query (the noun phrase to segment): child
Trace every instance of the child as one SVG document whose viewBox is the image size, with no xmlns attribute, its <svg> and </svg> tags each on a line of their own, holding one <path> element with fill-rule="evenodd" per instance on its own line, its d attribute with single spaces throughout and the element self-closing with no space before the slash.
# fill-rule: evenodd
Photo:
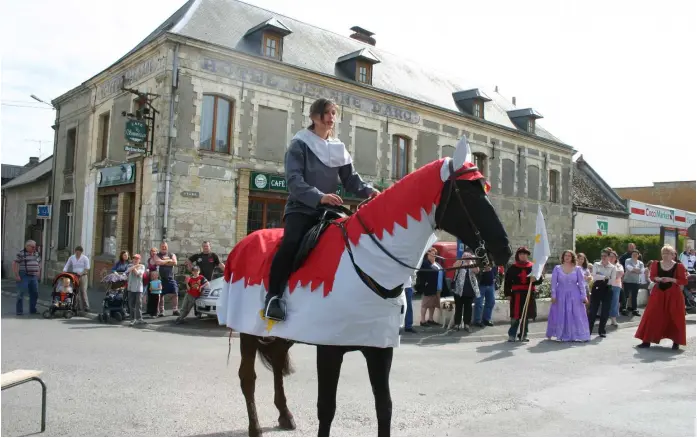
<svg viewBox="0 0 697 438">
<path fill-rule="evenodd" d="M 200 297 L 202 287 L 207 284 L 206 278 L 200 274 L 200 267 L 195 265 L 191 269 L 192 273 L 191 277 L 187 279 L 186 285 L 187 289 L 187 294 L 185 295 L 181 310 L 180 316 L 175 320 L 175 324 L 180 324 L 189 313 L 194 306 L 197 298 Z"/>
<path fill-rule="evenodd" d="M 138 253 L 133 256 L 133 264 L 128 267 L 126 271 L 128 275 L 128 284 L 127 282 L 129 306 L 134 320 L 129 324 L 132 326 L 145 323 L 142 317 L 142 302 L 141 297 L 143 293 L 143 276 L 145 272 L 145 266 L 141 262 L 141 257 Z"/>
<path fill-rule="evenodd" d="M 62 302 L 64 297 L 73 292 L 72 286 L 70 278 L 66 277 L 62 277 L 59 285 L 57 289 L 61 296 L 56 298 L 55 302 Z"/>
<path fill-rule="evenodd" d="M 514 342 L 516 338 L 516 334 L 520 325 L 524 308 L 530 285 L 529 283 L 532 279 L 528 276 L 532 270 L 533 264 L 528 259 L 531 253 L 526 247 L 519 247 L 515 254 L 515 263 L 509 267 L 505 274 L 504 285 L 504 295 L 509 299 L 510 305 L 510 311 L 511 325 L 508 332 L 509 337 L 508 342 Z M 524 342 L 530 342 L 527 337 L 528 331 L 529 320 L 536 318 L 536 303 L 533 294 L 529 302 L 526 317 L 525 329 L 523 334 L 517 337 Z M 535 280 L 530 291 L 534 294 L 536 290 L 535 286 L 542 284 L 544 277 L 544 272 L 540 279 Z"/>
<path fill-rule="evenodd" d="M 159 279 L 159 275 L 158 271 L 152 271 L 150 274 L 150 281 L 149 286 L 151 294 L 155 295 L 155 299 L 159 306 L 159 302 L 164 298 L 161 296 L 162 290 L 162 283 Z M 162 314 L 158 314 L 157 317 L 163 316 Z"/>
</svg>

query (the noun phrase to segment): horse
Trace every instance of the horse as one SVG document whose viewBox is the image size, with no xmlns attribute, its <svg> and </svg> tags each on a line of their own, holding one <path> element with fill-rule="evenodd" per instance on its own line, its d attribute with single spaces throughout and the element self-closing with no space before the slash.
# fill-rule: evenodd
<svg viewBox="0 0 697 438">
<path fill-rule="evenodd" d="M 344 353 L 358 350 L 364 355 L 374 396 L 379 436 L 390 436 L 392 409 L 389 380 L 394 348 L 399 346 L 400 332 L 406 306 L 403 284 L 414 271 L 428 248 L 436 241 L 435 232 L 438 228 L 450 233 L 475 250 L 476 258 L 485 264 L 491 256 L 497 265 L 505 265 L 511 255 L 507 234 L 487 195 L 489 185 L 472 161 L 467 141 L 464 136 L 459 142 L 453 157 L 437 160 L 410 173 L 361 207 L 351 216 L 334 221 L 325 230 L 303 263 L 291 276 L 283 296 L 286 308 L 286 320 L 279 322 L 265 319 L 263 309 L 271 262 L 283 235 L 283 229 L 258 230 L 240 241 L 226 259 L 225 285 L 220 294 L 217 313 L 219 323 L 239 332 L 241 359 L 238 373 L 249 417 L 248 436 L 261 436 L 262 432 L 257 416 L 255 402 L 255 358 L 258 351 L 265 367 L 274 373 L 274 402 L 279 412 L 278 424 L 281 429 L 292 430 L 297 426 L 288 407 L 283 384 L 284 378 L 293 372 L 289 350 L 295 342 L 316 345 L 318 384 L 317 414 L 319 421 L 318 436 L 328 436 L 336 410 L 336 394 Z"/>
</svg>

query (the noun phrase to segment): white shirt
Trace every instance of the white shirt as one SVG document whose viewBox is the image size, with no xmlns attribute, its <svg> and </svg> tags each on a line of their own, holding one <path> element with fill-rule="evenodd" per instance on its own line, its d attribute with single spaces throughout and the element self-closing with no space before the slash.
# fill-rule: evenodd
<svg viewBox="0 0 697 438">
<path fill-rule="evenodd" d="M 624 275 L 625 271 L 623 266 L 618 262 L 615 266 L 616 270 L 616 275 L 615 279 L 611 282 L 611 285 L 617 287 L 622 287 L 622 278 Z"/>
<path fill-rule="evenodd" d="M 684 265 L 686 269 L 691 270 L 695 269 L 696 257 L 696 255 L 692 254 L 686 254 L 683 252 L 680 256 L 680 260 L 683 265 Z"/>
<path fill-rule="evenodd" d="M 65 272 L 71 272 L 82 275 L 85 271 L 90 269 L 90 262 L 88 257 L 83 254 L 78 260 L 75 255 L 71 255 L 68 260 L 63 270 Z"/>
<path fill-rule="evenodd" d="M 615 265 L 608 263 L 606 266 L 601 263 L 603 262 L 596 262 L 593 266 L 593 278 L 595 281 L 600 280 L 605 280 L 607 276 L 609 279 L 609 283 L 611 286 L 616 279 L 617 273 Z"/>
</svg>

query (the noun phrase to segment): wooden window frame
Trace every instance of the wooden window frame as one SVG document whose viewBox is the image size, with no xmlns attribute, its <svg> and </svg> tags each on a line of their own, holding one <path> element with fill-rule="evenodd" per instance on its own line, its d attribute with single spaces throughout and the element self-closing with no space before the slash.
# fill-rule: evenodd
<svg viewBox="0 0 697 438">
<path fill-rule="evenodd" d="M 473 103 L 473 116 L 482 119 L 484 119 L 484 105 L 482 101 L 478 100 L 474 100 Z"/>
<path fill-rule="evenodd" d="M 234 100 L 214 94 L 203 93 L 203 96 L 210 96 L 214 98 L 213 105 L 213 115 L 212 113 L 213 121 L 212 127 L 211 146 L 209 150 L 202 146 L 199 137 L 199 149 L 211 152 L 230 155 L 233 147 L 232 139 L 233 140 L 232 132 L 235 113 L 236 108 Z M 215 144 L 217 136 L 216 137 L 217 129 L 217 108 L 219 99 L 223 100 L 229 103 L 230 107 L 228 124 L 227 135 L 227 143 L 228 149 L 225 151 L 216 150 Z M 203 107 L 202 109 L 202 113 L 201 117 L 203 117 Z"/>
<path fill-rule="evenodd" d="M 559 176 L 560 174 L 557 170 L 551 169 L 548 173 L 548 180 L 549 194 L 548 198 L 549 202 L 554 203 L 559 203 L 559 184 L 560 180 Z"/>
<path fill-rule="evenodd" d="M 395 164 L 394 159 L 392 163 L 391 175 L 392 179 L 396 181 L 404 177 L 410 173 L 411 165 L 411 138 L 404 135 L 396 134 L 392 136 L 392 159 L 395 156 L 394 151 L 395 147 L 398 146 L 398 139 L 402 138 L 405 142 L 405 152 L 406 162 L 405 171 L 404 175 L 399 175 L 398 171 L 401 167 L 401 163 L 399 160 L 400 154 L 397 154 L 398 161 Z"/>
<path fill-rule="evenodd" d="M 100 255 L 112 256 L 117 255 L 119 250 L 118 247 L 115 250 L 115 254 L 110 254 L 105 251 L 105 247 L 104 242 L 106 234 L 106 229 L 107 217 L 116 216 L 116 231 L 118 231 L 119 224 L 118 205 L 118 194 L 109 194 L 103 196 L 102 205 L 102 210 L 100 214 L 99 220 L 101 221 L 101 242 L 99 242 L 100 248 Z M 110 209 L 107 203 L 107 198 L 112 199 L 116 199 L 116 205 L 115 209 Z"/>
<path fill-rule="evenodd" d="M 258 202 L 263 204 L 262 213 L 262 218 L 261 220 L 262 228 L 259 229 L 266 229 L 268 216 L 268 204 L 277 204 L 285 206 L 286 202 L 286 197 L 266 196 L 258 196 L 250 195 L 248 199 L 248 204 L 251 204 L 251 202 Z M 282 214 L 280 227 L 283 227 L 285 223 L 283 215 Z M 251 230 L 248 224 L 247 235 L 256 230 Z"/>
<path fill-rule="evenodd" d="M 281 60 L 282 55 L 281 51 L 282 43 L 282 36 L 272 33 L 264 33 L 262 40 L 262 56 L 273 59 Z M 276 42 L 276 49 L 275 47 L 276 52 L 275 56 L 267 55 L 266 51 L 267 47 L 267 43 L 270 39 Z"/>
<path fill-rule="evenodd" d="M 110 111 L 108 111 L 99 115 L 99 139 L 102 143 L 98 144 L 99 150 L 99 161 L 105 160 L 108 156 L 108 143 L 110 131 L 110 123 L 111 117 Z"/>
<path fill-rule="evenodd" d="M 527 132 L 535 134 L 535 119 L 531 118 L 528 118 L 527 123 Z"/>
<path fill-rule="evenodd" d="M 472 155 L 474 163 L 478 168 L 481 174 L 486 177 L 488 173 L 488 158 L 486 154 L 480 152 L 476 152 L 472 154 Z M 481 166 L 476 162 L 481 159 L 482 164 Z"/>
<path fill-rule="evenodd" d="M 356 70 L 355 74 L 356 74 L 355 80 L 360 83 L 368 85 L 372 85 L 372 66 L 370 63 L 363 61 L 356 61 Z M 366 81 L 362 81 L 360 73 L 362 67 L 366 69 Z"/>
</svg>

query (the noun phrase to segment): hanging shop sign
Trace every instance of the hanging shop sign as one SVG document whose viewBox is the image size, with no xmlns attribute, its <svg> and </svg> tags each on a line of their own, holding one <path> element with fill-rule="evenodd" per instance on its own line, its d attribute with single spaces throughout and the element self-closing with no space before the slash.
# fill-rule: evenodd
<svg viewBox="0 0 697 438">
<path fill-rule="evenodd" d="M 134 183 L 135 179 L 135 163 L 126 163 L 118 166 L 108 167 L 100 169 L 97 174 L 97 187 L 105 187 L 129 184 Z"/>
<path fill-rule="evenodd" d="M 145 142 L 147 138 L 148 130 L 147 124 L 143 121 L 135 119 L 128 119 L 125 124 L 125 137 L 127 141 L 134 143 L 140 144 Z"/>
<path fill-rule="evenodd" d="M 252 172 L 250 176 L 250 190 L 257 191 L 262 191 L 286 193 L 288 192 L 285 177 L 281 175 L 258 172 Z M 346 191 L 340 183 L 336 192 L 335 193 L 343 198 L 356 198 L 356 196 Z"/>
</svg>

